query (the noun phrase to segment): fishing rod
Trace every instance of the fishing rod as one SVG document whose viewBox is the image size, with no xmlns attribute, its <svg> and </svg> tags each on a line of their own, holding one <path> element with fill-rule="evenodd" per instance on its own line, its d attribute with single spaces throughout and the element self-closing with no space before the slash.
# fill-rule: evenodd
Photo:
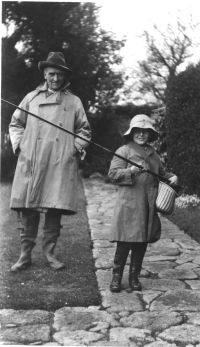
<svg viewBox="0 0 200 347">
<path fill-rule="evenodd" d="M 103 150 L 125 161 L 130 164 L 135 166 L 139 168 L 142 172 L 146 172 L 154 176 L 160 180 L 170 185 L 170 181 L 164 177 L 151 171 L 152 170 L 145 169 L 140 165 L 131 160 L 128 159 L 103 146 L 91 140 L 89 140 L 69 130 L 62 127 L 35 114 L 20 107 L 9 101 L 5 99 L 1 98 L 2 101 L 32 116 L 42 121 L 46 122 L 46 123 L 55 127 L 78 138 Z"/>
</svg>

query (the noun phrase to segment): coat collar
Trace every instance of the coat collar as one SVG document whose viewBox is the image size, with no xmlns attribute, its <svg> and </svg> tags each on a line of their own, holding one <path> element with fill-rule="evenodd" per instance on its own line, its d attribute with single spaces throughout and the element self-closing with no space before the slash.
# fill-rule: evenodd
<svg viewBox="0 0 200 347">
<path fill-rule="evenodd" d="M 49 98 L 45 98 L 45 101 L 41 104 L 53 104 L 51 103 L 61 104 L 62 100 L 62 93 L 67 94 L 69 93 L 68 89 L 67 89 L 70 84 L 68 81 L 62 88 L 55 93 L 51 93 L 53 94 L 47 97 Z M 48 86 L 46 82 L 45 82 L 41 84 L 35 89 L 40 93 L 47 93 L 48 89 Z"/>
<path fill-rule="evenodd" d="M 148 144 L 144 146 L 141 146 L 131 141 L 130 143 L 129 141 L 129 146 L 136 151 L 143 157 L 149 156 L 153 154 L 154 152 L 154 148 Z"/>
</svg>

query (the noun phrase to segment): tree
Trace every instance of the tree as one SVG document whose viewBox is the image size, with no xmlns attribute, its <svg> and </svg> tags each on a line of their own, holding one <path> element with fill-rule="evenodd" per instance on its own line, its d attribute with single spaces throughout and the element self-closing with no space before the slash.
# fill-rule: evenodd
<svg viewBox="0 0 200 347">
<path fill-rule="evenodd" d="M 141 94 L 150 94 L 160 105 L 165 104 L 166 98 L 165 92 L 168 85 L 173 79 L 184 65 L 191 54 L 190 50 L 193 43 L 191 38 L 187 33 L 188 29 L 183 25 L 179 19 L 177 20 L 176 26 L 168 25 L 166 32 L 162 32 L 157 26 L 154 26 L 154 34 L 150 34 L 146 30 L 143 34 L 147 45 L 147 58 L 139 63 L 139 68 L 138 72 L 139 84 L 138 89 Z M 196 25 L 194 29 L 198 26 Z"/>
<path fill-rule="evenodd" d="M 71 82 L 71 90 L 81 98 L 87 111 L 90 106 L 95 106 L 104 105 L 115 97 L 115 92 L 123 83 L 121 74 L 112 69 L 112 65 L 121 63 L 121 58 L 119 54 L 119 49 L 123 46 L 123 42 L 115 40 L 112 36 L 100 28 L 97 18 L 98 9 L 94 3 L 64 2 L 19 2 L 15 1 L 7 2 L 3 2 L 2 11 L 3 23 L 7 26 L 14 22 L 15 30 L 11 35 L 3 39 L 2 52 L 2 69 L 3 73 L 2 77 L 3 97 L 14 97 L 15 101 L 19 101 L 24 94 L 36 87 L 41 81 L 42 77 L 37 68 L 38 61 L 46 59 L 49 51 L 62 51 L 66 58 L 67 63 L 73 71 L 73 76 Z"/>
</svg>

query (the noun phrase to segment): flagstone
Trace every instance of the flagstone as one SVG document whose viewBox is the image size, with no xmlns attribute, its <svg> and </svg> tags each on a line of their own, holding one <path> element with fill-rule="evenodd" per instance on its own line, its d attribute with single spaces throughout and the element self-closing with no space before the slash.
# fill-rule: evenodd
<svg viewBox="0 0 200 347">
<path fill-rule="evenodd" d="M 100 340 L 104 338 L 104 335 L 99 333 L 82 330 L 74 331 L 69 331 L 66 329 L 63 330 L 58 332 L 56 332 L 53 336 L 54 340 L 60 344 L 66 346 L 83 346 L 88 345 L 96 341 Z"/>
<path fill-rule="evenodd" d="M 49 323 L 53 315 L 50 312 L 42 310 L 21 310 L 7 309 L 4 309 L 0 310 L 0 321 L 1 327 L 5 328 L 8 327 L 15 327 L 23 325 L 38 324 L 45 324 Z"/>
<path fill-rule="evenodd" d="M 102 306 L 105 308 L 112 308 L 112 312 L 118 312 L 126 310 L 127 311 L 131 311 L 135 312 L 144 310 L 144 306 L 141 299 L 138 294 L 134 292 L 128 293 L 124 291 L 123 291 L 119 293 L 112 293 L 108 290 L 104 291 L 101 291 L 102 299 Z"/>
<path fill-rule="evenodd" d="M 150 310 L 153 311 L 157 311 L 168 310 L 172 311 L 174 310 L 178 311 L 199 312 L 200 310 L 200 293 L 199 291 L 189 290 L 188 289 L 182 290 L 176 289 L 178 290 L 172 290 L 168 292 L 167 292 L 154 301 L 150 306 Z"/>
<path fill-rule="evenodd" d="M 197 312 L 193 313 L 188 313 L 186 314 L 188 319 L 187 322 L 187 324 L 200 325 L 200 312 Z"/>
<path fill-rule="evenodd" d="M 159 278 L 179 279 L 183 279 L 181 280 L 188 279 L 195 279 L 199 277 L 192 271 L 194 270 L 180 269 L 175 268 L 173 269 L 169 269 L 162 271 L 158 274 Z"/>
<path fill-rule="evenodd" d="M 185 281 L 190 287 L 191 289 L 195 290 L 199 290 L 200 288 L 200 280 L 194 280 L 188 281 L 189 280 Z"/>
<path fill-rule="evenodd" d="M 120 321 L 121 325 L 125 327 L 130 327 L 135 328 L 146 329 L 150 331 L 154 334 L 155 332 L 162 331 L 172 326 L 178 325 L 183 323 L 183 318 L 179 313 L 175 312 L 165 312 L 167 311 L 159 312 L 152 312 L 146 311 L 144 312 L 137 312 L 128 316 L 129 317 L 121 318 Z"/>
<path fill-rule="evenodd" d="M 6 341 L 14 341 L 16 344 L 21 343 L 29 343 L 39 342 L 40 345 L 42 341 L 43 342 L 47 342 L 50 341 L 50 326 L 46 324 L 35 324 L 33 325 L 29 325 L 19 326 L 14 328 L 2 329 L 1 332 L 0 336 L 0 340 Z"/>
<path fill-rule="evenodd" d="M 151 342 L 155 341 L 153 337 L 151 335 L 150 331 L 146 329 L 129 328 L 125 328 L 119 327 L 117 328 L 112 328 L 110 331 L 109 337 L 110 341 L 122 342 L 121 343 L 123 347 L 125 345 L 123 344 L 128 342 L 133 343 L 131 342 L 139 343 L 144 343 Z"/>
<path fill-rule="evenodd" d="M 184 283 L 178 280 L 160 278 L 160 279 L 145 278 L 141 278 L 142 288 L 143 286 L 143 291 L 148 290 L 164 291 L 164 292 L 175 289 L 184 289 L 185 287 Z"/>
<path fill-rule="evenodd" d="M 102 323 L 108 323 L 114 325 L 116 322 L 110 314 L 95 307 L 87 307 L 89 308 L 81 307 L 63 307 L 55 312 L 54 318 L 54 322 L 53 326 L 56 331 L 64 329 L 68 331 L 83 330 L 87 330 L 95 328 L 96 331 L 101 330 L 102 326 Z"/>
<path fill-rule="evenodd" d="M 143 267 L 147 270 L 154 274 L 156 274 L 162 271 L 163 270 L 170 269 L 174 267 L 176 263 L 167 261 L 165 262 L 146 262 L 144 259 Z"/>
<path fill-rule="evenodd" d="M 200 326 L 196 326 L 189 324 L 184 324 L 182 325 L 168 328 L 168 329 L 158 335 L 159 338 L 166 340 L 169 342 L 175 342 L 179 344 L 183 343 L 184 345 L 188 344 L 192 344 L 193 345 L 199 343 L 200 343 Z"/>
</svg>

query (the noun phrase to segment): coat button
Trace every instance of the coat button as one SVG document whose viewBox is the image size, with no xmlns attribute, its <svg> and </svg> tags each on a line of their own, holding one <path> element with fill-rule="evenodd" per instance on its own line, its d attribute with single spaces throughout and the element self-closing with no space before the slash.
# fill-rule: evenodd
<svg viewBox="0 0 200 347">
<path fill-rule="evenodd" d="M 59 126 L 63 126 L 63 123 L 61 122 L 59 122 Z"/>
<path fill-rule="evenodd" d="M 57 143 L 59 140 L 57 137 L 56 139 Z"/>
</svg>

